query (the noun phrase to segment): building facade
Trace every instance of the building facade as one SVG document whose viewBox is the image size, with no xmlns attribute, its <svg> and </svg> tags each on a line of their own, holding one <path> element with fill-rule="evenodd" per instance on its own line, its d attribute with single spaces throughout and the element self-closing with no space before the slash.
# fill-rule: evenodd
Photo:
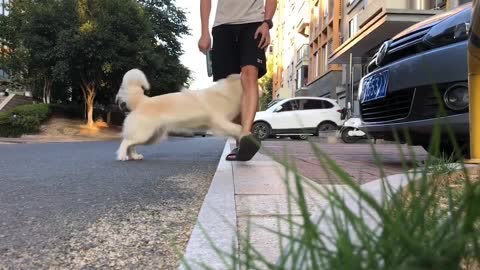
<svg viewBox="0 0 480 270">
<path fill-rule="evenodd" d="M 273 40 L 274 62 L 274 80 L 273 84 L 274 94 L 273 99 L 294 97 L 298 89 L 305 87 L 308 81 L 308 41 L 308 37 L 299 33 L 298 26 L 308 20 L 310 8 L 308 0 L 279 0 L 277 6 L 277 10 L 274 22 L 276 26 L 274 30 Z"/>
<path fill-rule="evenodd" d="M 329 64 L 329 55 L 339 47 L 341 42 L 340 38 L 341 20 L 341 6 L 342 0 L 309 0 L 310 10 L 308 33 L 304 28 L 299 28 L 298 32 L 308 36 L 309 63 L 307 84 L 304 88 L 297 90 L 296 95 L 301 96 L 316 96 L 332 98 L 337 98 L 336 89 L 341 81 L 341 66 L 336 64 Z"/>
</svg>

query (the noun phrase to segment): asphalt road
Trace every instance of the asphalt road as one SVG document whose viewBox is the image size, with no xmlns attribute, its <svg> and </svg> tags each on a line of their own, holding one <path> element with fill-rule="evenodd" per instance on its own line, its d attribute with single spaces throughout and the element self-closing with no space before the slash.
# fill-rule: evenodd
<svg viewBox="0 0 480 270">
<path fill-rule="evenodd" d="M 175 269 L 194 224 L 200 207 L 217 166 L 225 140 L 210 137 L 200 138 L 173 139 L 156 146 L 137 148 L 145 157 L 144 161 L 120 162 L 114 160 L 118 142 L 40 144 L 0 144 L 0 269 L 44 269 L 48 268 L 73 269 L 115 268 L 120 269 Z"/>
</svg>

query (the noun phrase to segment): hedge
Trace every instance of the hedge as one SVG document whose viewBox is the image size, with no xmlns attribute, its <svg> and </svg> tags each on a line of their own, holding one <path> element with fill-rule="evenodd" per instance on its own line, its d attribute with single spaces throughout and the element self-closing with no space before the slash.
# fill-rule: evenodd
<svg viewBox="0 0 480 270">
<path fill-rule="evenodd" d="M 29 105 L 24 105 L 16 107 L 10 111 L 4 112 L 0 112 L 0 137 L 20 137 L 21 135 L 38 133 L 40 129 L 41 124 L 46 120 L 47 120 L 50 114 L 49 106 L 46 104 L 31 104 Z"/>
</svg>

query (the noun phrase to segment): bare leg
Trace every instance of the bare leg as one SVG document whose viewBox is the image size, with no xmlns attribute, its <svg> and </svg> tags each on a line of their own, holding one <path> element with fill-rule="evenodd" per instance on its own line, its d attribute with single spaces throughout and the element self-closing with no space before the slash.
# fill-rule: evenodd
<svg viewBox="0 0 480 270">
<path fill-rule="evenodd" d="M 252 65 L 248 65 L 243 67 L 241 71 L 241 76 L 242 84 L 244 92 L 242 99 L 241 116 L 242 132 L 242 136 L 248 135 L 250 134 L 253 123 L 258 107 L 259 98 L 258 75 L 258 68 Z"/>
</svg>

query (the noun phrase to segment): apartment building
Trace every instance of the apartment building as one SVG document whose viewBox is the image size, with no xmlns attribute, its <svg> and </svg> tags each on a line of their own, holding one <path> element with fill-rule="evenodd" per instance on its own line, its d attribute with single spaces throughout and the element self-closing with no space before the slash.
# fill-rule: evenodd
<svg viewBox="0 0 480 270">
<path fill-rule="evenodd" d="M 275 15 L 273 19 L 274 26 L 273 30 L 271 34 L 271 44 L 273 52 L 273 74 L 272 83 L 273 85 L 272 98 L 275 99 L 279 96 L 280 90 L 283 86 L 283 78 L 282 80 L 284 66 L 283 68 L 284 36 L 285 21 L 284 18 L 285 4 L 286 0 L 278 0 Z"/>
<path fill-rule="evenodd" d="M 332 98 L 336 98 L 336 87 L 341 84 L 342 72 L 341 65 L 329 63 L 329 57 L 341 44 L 340 34 L 342 13 L 341 6 L 342 0 L 309 0 L 310 11 L 309 22 L 308 27 L 304 21 L 298 25 L 297 31 L 308 38 L 308 52 L 309 60 L 307 81 L 306 86 L 296 90 L 296 96 L 319 96 Z"/>
<path fill-rule="evenodd" d="M 273 32 L 274 36 L 272 41 L 274 54 L 274 80 L 273 84 L 274 94 L 273 98 L 287 98 L 295 96 L 295 92 L 307 84 L 308 72 L 308 38 L 298 32 L 298 26 L 303 22 L 309 18 L 310 9 L 308 0 L 279 0 L 277 6 L 277 10 L 274 22 L 276 26 Z"/>
<path fill-rule="evenodd" d="M 383 42 L 410 26 L 444 10 L 452 8 L 470 1 L 453 0 L 345 0 L 342 4 L 342 8 L 341 45 L 332 52 L 329 56 L 329 64 L 342 65 L 342 78 L 337 91 L 339 102 L 352 108 L 353 113 L 358 112 L 358 102 L 356 101 L 358 84 L 361 78 L 366 72 L 366 66 L 371 60 L 374 55 Z"/>
</svg>

